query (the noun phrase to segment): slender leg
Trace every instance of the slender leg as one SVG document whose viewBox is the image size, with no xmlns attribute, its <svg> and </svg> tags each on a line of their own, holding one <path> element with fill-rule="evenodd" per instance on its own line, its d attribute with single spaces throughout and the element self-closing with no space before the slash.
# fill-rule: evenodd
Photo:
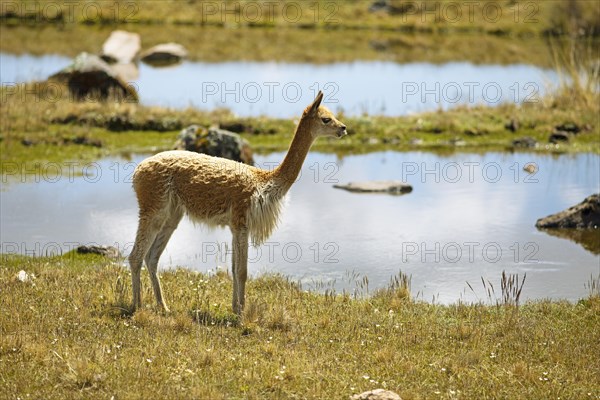
<svg viewBox="0 0 600 400">
<path fill-rule="evenodd" d="M 245 306 L 245 287 L 247 276 L 248 239 L 249 239 L 247 228 L 233 230 L 233 262 L 234 268 L 233 270 L 234 276 L 233 311 L 240 316 Z"/>
<path fill-rule="evenodd" d="M 184 214 L 178 211 L 174 211 L 167 222 L 161 228 L 145 257 L 145 261 L 148 268 L 150 277 L 158 307 L 162 308 L 163 312 L 168 312 L 169 310 L 164 300 L 160 282 L 157 272 L 159 259 L 165 248 L 172 234 L 177 227 L 183 215 Z"/>
<path fill-rule="evenodd" d="M 130 255 L 129 260 L 132 276 L 133 305 L 132 303 L 133 310 L 141 308 L 141 286 L 140 277 L 141 269 L 144 257 L 156 237 L 156 236 L 162 225 L 162 221 L 157 217 L 140 217 L 138 229 L 134 246 Z"/>
<path fill-rule="evenodd" d="M 233 289 L 232 304 L 232 308 L 237 314 L 238 294 L 237 268 L 237 264 L 236 255 L 237 249 L 234 243 L 233 244 L 234 238 L 232 241 L 232 271 Z"/>
</svg>

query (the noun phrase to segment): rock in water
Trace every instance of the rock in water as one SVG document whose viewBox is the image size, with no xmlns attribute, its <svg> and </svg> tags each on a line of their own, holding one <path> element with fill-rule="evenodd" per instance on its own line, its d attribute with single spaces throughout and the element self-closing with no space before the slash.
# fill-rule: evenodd
<svg viewBox="0 0 600 400">
<path fill-rule="evenodd" d="M 133 60 L 141 48 L 141 40 L 139 34 L 120 30 L 117 30 L 112 32 L 103 45 L 102 59 L 109 63 L 115 63 L 128 64 Z"/>
<path fill-rule="evenodd" d="M 91 97 L 97 99 L 107 99 L 109 95 L 113 95 L 119 98 L 137 101 L 138 99 L 137 93 L 133 87 L 122 80 L 112 69 L 108 64 L 99 57 L 84 52 L 80 54 L 73 60 L 72 64 L 55 74 L 48 79 L 66 83 L 72 96 L 77 100 L 83 100 L 87 97 Z"/>
<path fill-rule="evenodd" d="M 206 129 L 202 128 L 197 125 L 191 125 L 181 131 L 175 145 L 175 149 L 192 151 L 218 157 L 225 158 L 251 165 L 255 165 L 252 155 L 252 150 L 248 142 L 235 133 L 221 129 L 213 128 Z"/>
<path fill-rule="evenodd" d="M 388 390 L 382 389 L 373 390 L 354 395 L 350 397 L 350 400 L 402 400 L 400 396 L 396 393 Z"/>
<path fill-rule="evenodd" d="M 526 163 L 528 164 L 524 165 L 523 170 L 531 174 L 536 173 L 538 169 L 537 164 L 535 163 Z"/>
<path fill-rule="evenodd" d="M 175 43 L 166 43 L 157 45 L 143 52 L 140 57 L 143 62 L 153 66 L 166 66 L 179 63 L 180 62 L 187 57 L 187 51 L 182 45 Z"/>
<path fill-rule="evenodd" d="M 363 182 L 351 182 L 345 185 L 334 185 L 333 188 L 343 189 L 351 192 L 366 193 L 387 193 L 396 195 L 408 193 L 412 192 L 412 186 L 400 181 L 367 181 Z"/>
<path fill-rule="evenodd" d="M 539 219 L 536 223 L 536 228 L 565 228 L 588 229 L 598 229 L 600 226 L 600 194 L 593 194 L 585 199 L 583 202 L 558 213 Z"/>
</svg>

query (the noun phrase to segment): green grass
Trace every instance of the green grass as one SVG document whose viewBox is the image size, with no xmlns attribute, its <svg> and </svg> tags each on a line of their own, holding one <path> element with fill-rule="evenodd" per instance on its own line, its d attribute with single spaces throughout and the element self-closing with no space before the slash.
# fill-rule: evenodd
<svg viewBox="0 0 600 400">
<path fill-rule="evenodd" d="M 77 103 L 66 100 L 48 102 L 31 95 L 26 102 L 19 93 L 7 96 L 0 112 L 0 138 L 1 168 L 3 176 L 15 174 L 16 169 L 34 175 L 42 173 L 46 163 L 72 161 L 90 162 L 103 157 L 136 153 L 153 153 L 172 148 L 180 128 L 193 123 L 207 126 L 241 123 L 246 129 L 242 134 L 258 153 L 287 150 L 295 128 L 295 122 L 289 119 L 253 118 L 239 118 L 224 110 L 205 112 L 193 109 L 175 110 L 149 107 L 126 103 Z M 344 154 L 389 150 L 399 151 L 420 150 L 450 153 L 513 150 L 512 141 L 527 136 L 539 141 L 538 148 L 526 150 L 550 153 L 587 152 L 600 153 L 600 124 L 597 104 L 573 102 L 574 93 L 568 92 L 535 103 L 519 106 L 512 104 L 495 107 L 467 107 L 403 117 L 366 116 L 360 117 L 346 117 L 342 114 L 338 117 L 348 126 L 350 135 L 340 140 L 319 139 L 312 148 L 316 151 Z M 568 144 L 549 144 L 548 139 L 555 127 L 566 123 L 575 123 L 584 130 L 572 138 Z M 518 121 L 519 127 L 515 133 L 504 126 L 512 120 Z"/>
<path fill-rule="evenodd" d="M 368 0 L 320 0 L 308 2 L 285 0 L 274 3 L 250 0 L 230 0 L 218 2 L 196 1 L 179 2 L 175 0 L 153 1 L 144 0 L 132 1 L 127 0 L 94 3 L 92 8 L 88 3 L 75 3 L 71 6 L 61 6 L 51 0 L 24 0 L 20 1 L 0 0 L 1 17 L 6 24 L 22 24 L 37 25 L 49 23 L 57 24 L 114 25 L 121 24 L 166 25 L 274 27 L 291 27 L 299 29 L 369 29 L 429 32 L 469 32 L 499 35 L 560 34 L 579 29 L 599 34 L 600 7 L 597 2 L 582 0 L 564 1 L 550 0 L 510 1 L 494 0 L 483 3 L 475 3 L 471 6 L 447 0 L 412 2 L 413 7 L 402 12 L 372 12 L 368 9 L 374 1 Z M 410 2 L 402 0 L 389 0 L 390 5 L 398 10 Z"/>
<path fill-rule="evenodd" d="M 68 254 L 62 257 L 42 258 L 2 255 L 0 268 L 0 392 L 7 398 L 137 398 L 286 399 L 290 398 L 339 399 L 382 386 L 399 393 L 403 399 L 470 399 L 535 398 L 592 399 L 600 396 L 600 366 L 596 360 L 600 349 L 600 299 L 597 294 L 575 304 L 558 301 L 537 301 L 516 307 L 507 305 L 492 306 L 457 304 L 445 306 L 411 301 L 404 288 L 395 287 L 365 298 L 307 292 L 281 276 L 263 276 L 249 281 L 246 313 L 240 322 L 230 311 L 231 278 L 223 272 L 210 276 L 180 269 L 162 273 L 162 282 L 172 312 L 165 316 L 154 309 L 148 276 L 143 274 L 144 309 L 129 315 L 130 279 L 128 270 L 99 257 Z M 36 277 L 29 282 L 21 282 L 15 277 L 20 269 Z"/>
</svg>

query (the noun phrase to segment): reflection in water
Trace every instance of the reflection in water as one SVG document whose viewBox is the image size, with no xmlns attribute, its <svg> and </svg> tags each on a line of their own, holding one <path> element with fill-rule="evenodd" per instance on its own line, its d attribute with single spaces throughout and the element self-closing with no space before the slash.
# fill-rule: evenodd
<svg viewBox="0 0 600 400">
<path fill-rule="evenodd" d="M 257 62 L 231 62 L 213 63 L 185 61 L 181 64 L 167 68 L 154 68 L 144 64 L 139 64 L 139 76 L 133 83 L 139 93 L 141 104 L 179 108 L 193 106 L 208 110 L 220 107 L 228 108 L 240 116 L 268 115 L 274 117 L 296 117 L 299 105 L 310 103 L 320 88 L 327 94 L 323 102 L 336 111 L 343 110 L 346 115 L 380 114 L 393 116 L 451 108 L 461 105 L 485 104 L 493 106 L 508 102 L 517 103 L 536 100 L 545 93 L 547 85 L 558 82 L 556 72 L 525 64 L 501 65 L 477 65 L 467 62 L 451 62 L 439 65 L 428 63 L 351 62 L 322 65 L 295 63 Z M 1 79 L 3 83 L 44 79 L 71 63 L 69 58 L 50 55 L 38 57 L 27 55 L 17 56 L 0 52 Z"/>
<path fill-rule="evenodd" d="M 585 249 L 594 254 L 600 254 L 600 229 L 572 229 L 566 228 L 560 229 L 541 229 L 539 230 L 553 236 L 566 239 L 579 244 Z"/>
<path fill-rule="evenodd" d="M 339 290 L 355 288 L 345 278 L 349 272 L 368 276 L 371 290 L 384 286 L 400 270 L 412 276 L 412 291 L 427 301 L 435 296 L 438 301 L 477 300 L 467 286 L 468 281 L 476 290 L 482 276 L 496 285 L 504 269 L 507 274 L 528 273 L 522 298 L 563 298 L 575 300 L 587 294 L 584 285 L 590 275 L 599 273 L 600 255 L 585 250 L 575 243 L 540 232 L 533 226 L 537 219 L 568 207 L 600 189 L 600 156 L 589 154 L 555 156 L 517 153 L 455 154 L 450 157 L 418 152 L 380 152 L 337 159 L 334 155 L 309 153 L 299 179 L 291 189 L 289 204 L 282 214 L 281 224 L 266 244 L 249 251 L 249 273 L 280 272 L 309 286 L 314 282 L 322 282 Z M 0 193 L 2 252 L 43 254 L 50 249 L 68 250 L 76 243 L 115 244 L 128 253 L 135 235 L 138 211 L 130 180 L 135 164 L 145 157 L 137 156 L 131 163 L 120 159 L 107 159 L 87 168 L 85 177 L 68 176 L 73 166 L 66 166 L 61 180 L 39 178 L 37 183 L 11 184 Z M 176 231 L 160 261 L 161 268 L 181 266 L 203 271 L 230 264 L 231 234 L 225 229 L 210 230 L 184 219 Z M 414 186 L 412 193 L 402 196 L 385 196 L 378 194 L 359 194 L 333 189 L 334 184 L 369 180 L 402 180 Z M 282 153 L 256 157 L 256 163 L 265 168 L 271 168 L 282 160 Z M 534 176 L 522 171 L 522 166 L 534 161 L 540 169 Z M 482 291 L 478 298 L 487 298 Z"/>
</svg>

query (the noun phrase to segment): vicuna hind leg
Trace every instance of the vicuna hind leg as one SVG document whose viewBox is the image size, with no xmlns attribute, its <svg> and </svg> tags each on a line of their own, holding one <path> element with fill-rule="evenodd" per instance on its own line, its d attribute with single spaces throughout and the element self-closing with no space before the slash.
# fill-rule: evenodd
<svg viewBox="0 0 600 400">
<path fill-rule="evenodd" d="M 183 212 L 179 210 L 173 210 L 169 217 L 160 230 L 146 255 L 145 260 L 149 273 L 154 293 L 158 307 L 162 308 L 165 313 L 169 311 L 163 297 L 160 281 L 157 272 L 159 258 L 163 252 L 172 234 L 177 227 L 183 215 Z"/>
<path fill-rule="evenodd" d="M 133 310 L 141 308 L 141 284 L 140 279 L 141 269 L 144 257 L 150 248 L 162 226 L 165 220 L 156 214 L 149 217 L 140 217 L 135 243 L 129 257 L 129 261 L 131 270 L 132 278 L 133 304 L 132 303 Z"/>
</svg>

